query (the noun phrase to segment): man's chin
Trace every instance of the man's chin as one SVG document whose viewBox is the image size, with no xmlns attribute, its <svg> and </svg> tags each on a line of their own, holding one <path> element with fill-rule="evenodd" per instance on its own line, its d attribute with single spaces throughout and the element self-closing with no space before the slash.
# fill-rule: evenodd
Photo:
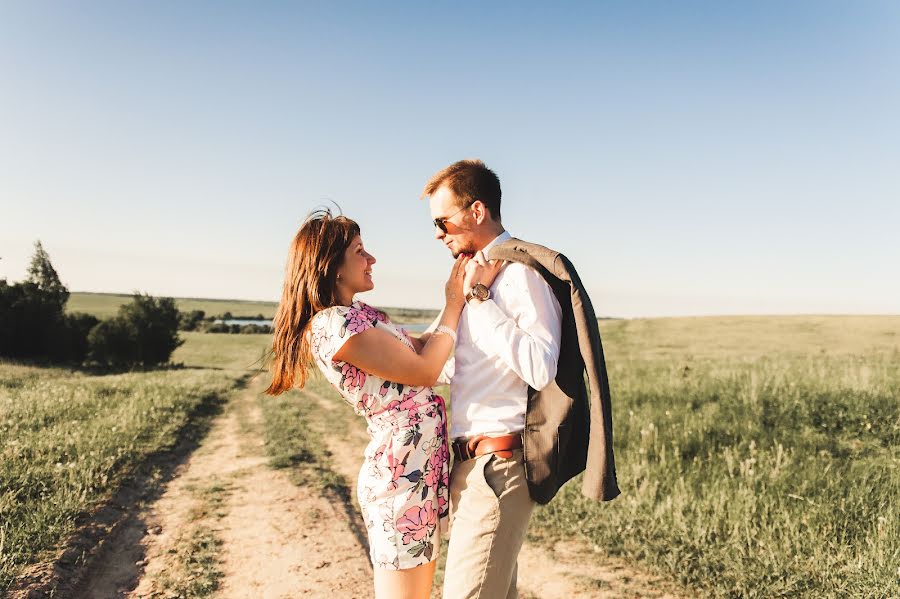
<svg viewBox="0 0 900 599">
<path fill-rule="evenodd" d="M 470 248 L 456 249 L 451 249 L 451 253 L 454 259 L 457 259 L 461 255 L 466 255 L 470 257 L 473 256 L 476 252 Z"/>
</svg>

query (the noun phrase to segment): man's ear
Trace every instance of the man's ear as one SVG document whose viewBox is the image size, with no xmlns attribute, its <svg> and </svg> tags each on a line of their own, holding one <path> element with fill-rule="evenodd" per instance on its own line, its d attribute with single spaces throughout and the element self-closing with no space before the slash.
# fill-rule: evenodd
<svg viewBox="0 0 900 599">
<path fill-rule="evenodd" d="M 485 205 L 480 200 L 476 200 L 472 205 L 472 213 L 476 223 L 480 225 L 488 218 L 489 214 Z"/>
</svg>

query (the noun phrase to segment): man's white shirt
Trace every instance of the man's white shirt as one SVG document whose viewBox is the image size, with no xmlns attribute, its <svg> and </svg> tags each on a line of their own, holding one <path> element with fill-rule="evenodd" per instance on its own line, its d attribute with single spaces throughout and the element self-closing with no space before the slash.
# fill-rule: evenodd
<svg viewBox="0 0 900 599">
<path fill-rule="evenodd" d="M 458 339 L 454 358 L 444 372 L 451 377 L 450 436 L 454 439 L 482 434 L 497 435 L 524 430 L 528 388 L 542 389 L 555 379 L 560 348 L 562 314 L 559 303 L 548 284 L 534 269 L 519 263 L 508 263 L 498 275 L 491 287 L 491 300 L 467 304 L 462 313 L 457 330 Z M 490 248 L 510 238 L 510 234 L 504 231 L 481 251 L 490 259 Z"/>
</svg>

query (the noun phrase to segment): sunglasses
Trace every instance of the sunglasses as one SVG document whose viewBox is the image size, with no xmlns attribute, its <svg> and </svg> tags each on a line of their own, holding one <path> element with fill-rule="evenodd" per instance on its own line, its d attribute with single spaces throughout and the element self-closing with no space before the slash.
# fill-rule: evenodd
<svg viewBox="0 0 900 599">
<path fill-rule="evenodd" d="M 464 206 L 454 213 L 446 217 L 438 218 L 434 219 L 433 222 L 434 226 L 441 230 L 443 233 L 447 234 L 448 232 L 446 225 L 446 222 L 451 218 L 470 207 L 476 200 L 471 200 Z"/>
</svg>

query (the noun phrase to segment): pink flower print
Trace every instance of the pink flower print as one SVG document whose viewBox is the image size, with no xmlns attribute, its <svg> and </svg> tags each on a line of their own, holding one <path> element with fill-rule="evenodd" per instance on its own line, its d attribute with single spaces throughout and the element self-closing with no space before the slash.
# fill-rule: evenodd
<svg viewBox="0 0 900 599">
<path fill-rule="evenodd" d="M 437 513 L 434 508 L 432 500 L 427 500 L 422 507 L 410 507 L 397 522 L 396 525 L 397 531 L 403 533 L 403 544 L 407 545 L 414 541 L 421 541 L 427 537 L 434 529 L 437 517 Z"/>
<path fill-rule="evenodd" d="M 365 315 L 369 322 L 373 322 L 377 320 L 382 322 L 386 322 L 387 320 L 386 314 L 372 307 L 367 304 L 361 304 L 360 312 Z"/>
<path fill-rule="evenodd" d="M 442 473 L 443 469 L 442 452 L 438 450 L 430 454 L 427 468 L 424 480 L 425 485 L 431 488 L 437 488 L 441 479 L 443 478 Z"/>
<path fill-rule="evenodd" d="M 437 417 L 437 411 L 434 404 L 427 404 L 422 408 L 418 411 L 426 417 L 431 418 Z"/>
<path fill-rule="evenodd" d="M 347 330 L 354 334 L 362 332 L 372 327 L 372 319 L 367 317 L 364 311 L 351 308 L 348 312 L 345 323 Z"/>
<path fill-rule="evenodd" d="M 408 412 L 416 410 L 417 404 L 414 398 L 414 394 L 411 393 L 398 400 L 394 400 L 388 403 L 386 407 L 387 410 L 392 410 Z"/>
<path fill-rule="evenodd" d="M 341 369 L 342 378 L 341 383 L 348 393 L 352 393 L 362 387 L 366 379 L 366 373 L 348 363 L 344 363 Z"/>
<path fill-rule="evenodd" d="M 375 401 L 374 395 L 370 394 L 363 393 L 361 399 L 357 402 L 356 407 L 356 411 L 360 413 L 366 413 L 370 411 Z"/>
<path fill-rule="evenodd" d="M 396 411 L 407 416 L 407 426 L 414 426 L 422 421 L 422 417 L 418 410 L 418 405 L 415 400 L 415 392 L 410 392 L 399 400 L 394 400 L 388 403 L 384 410 L 389 411 Z"/>
<path fill-rule="evenodd" d="M 397 481 L 402 478 L 405 472 L 405 465 L 398 460 L 393 454 L 387 454 L 388 467 L 391 473 L 391 481 L 388 485 L 389 489 L 393 490 L 398 488 Z"/>
<path fill-rule="evenodd" d="M 373 461 L 379 461 L 383 455 L 385 451 L 387 446 L 383 444 L 378 447 L 375 452 L 372 458 Z"/>
</svg>

